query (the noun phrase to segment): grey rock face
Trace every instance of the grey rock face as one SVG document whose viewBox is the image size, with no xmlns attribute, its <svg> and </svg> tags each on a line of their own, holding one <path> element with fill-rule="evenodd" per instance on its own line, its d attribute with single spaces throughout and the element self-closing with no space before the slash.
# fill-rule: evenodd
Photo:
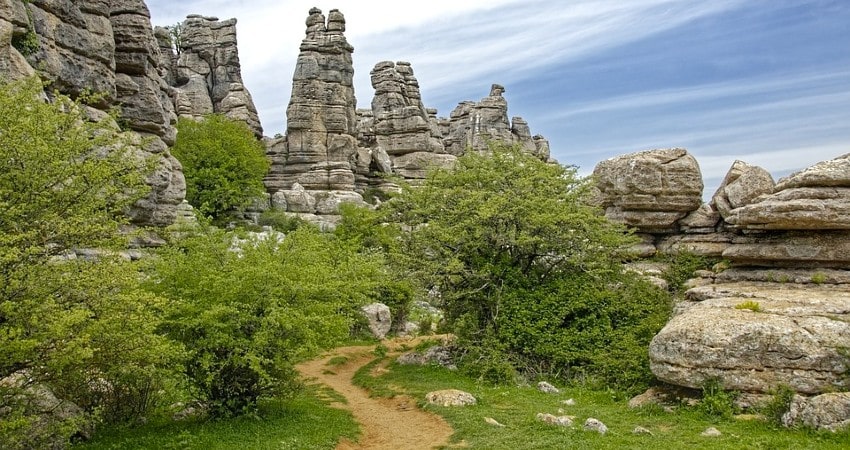
<svg viewBox="0 0 850 450">
<path fill-rule="evenodd" d="M 392 323 L 392 319 L 391 312 L 388 306 L 381 303 L 374 303 L 362 307 L 363 314 L 367 320 L 370 330 L 375 337 L 379 339 L 383 339 L 391 329 Z"/>
<path fill-rule="evenodd" d="M 456 389 L 447 389 L 445 390 L 433 391 L 426 394 L 426 401 L 430 404 L 445 406 L 467 406 L 477 404 L 477 400 L 472 394 Z"/>
<path fill-rule="evenodd" d="M 652 233 L 669 233 L 677 230 L 677 221 L 701 206 L 703 185 L 701 173 L 696 159 L 684 149 L 675 148 L 638 152 L 609 159 L 598 163 L 593 172 L 600 194 L 600 202 L 608 218 L 635 227 L 641 232 Z"/>
<path fill-rule="evenodd" d="M 758 201 L 733 209 L 726 218 L 727 222 L 736 227 L 749 230 L 759 229 L 770 230 L 850 230 L 850 153 L 831 160 L 822 162 L 780 180 L 771 195 L 760 197 Z"/>
<path fill-rule="evenodd" d="M 172 92 L 159 74 L 159 48 L 152 31 L 149 12 L 143 0 L 121 0 L 110 2 L 99 0 L 33 0 L 29 2 L 3 1 L 0 8 L 0 72 L 12 79 L 36 73 L 32 67 L 39 67 L 39 72 L 48 82 L 47 93 L 56 90 L 73 98 L 89 91 L 103 96 L 93 106 L 103 111 L 119 106 L 118 120 L 136 135 L 130 138 L 138 155 L 158 157 L 157 167 L 146 180 L 152 189 L 148 197 L 139 201 L 128 214 L 139 225 L 165 226 L 173 223 L 177 215 L 177 209 L 185 196 L 185 184 L 180 163 L 167 152 L 168 146 L 173 144 L 176 134 L 174 124 L 176 120 L 171 99 Z M 39 39 L 39 49 L 25 58 L 10 45 L 12 37 L 22 35 L 31 25 Z M 106 114 L 92 109 L 89 114 L 93 120 L 110 120 Z"/>
<path fill-rule="evenodd" d="M 687 296 L 697 301 L 674 317 L 652 340 L 649 351 L 652 371 L 663 382 L 699 389 L 707 379 L 718 376 L 726 389 L 765 393 L 775 386 L 786 385 L 801 393 L 814 394 L 847 388 L 847 362 L 840 349 L 850 340 L 850 285 L 802 285 L 756 282 L 729 282 L 697 287 L 688 291 Z M 740 306 L 757 304 L 757 312 Z"/>
<path fill-rule="evenodd" d="M 306 22 L 306 35 L 301 45 L 293 80 L 293 91 L 287 111 L 287 131 L 285 143 L 278 142 L 276 148 L 268 153 L 273 162 L 266 186 L 272 191 L 279 189 L 287 189 L 297 182 L 307 190 L 329 190 L 354 191 L 354 166 L 357 149 L 355 103 L 352 58 L 353 47 L 344 39 L 345 19 L 338 10 L 331 10 L 327 19 L 318 8 L 312 8 Z"/>
<path fill-rule="evenodd" d="M 765 170 L 738 160 L 734 162 L 712 199 L 713 206 L 724 218 L 728 217 L 733 209 L 739 208 L 752 203 L 761 196 L 772 194 L 774 190 L 774 181 L 771 175 Z"/>
<path fill-rule="evenodd" d="M 797 395 L 793 398 L 788 412 L 782 416 L 782 422 L 785 427 L 803 426 L 836 432 L 850 428 L 850 393 L 846 392 L 828 393 L 809 398 Z"/>
<path fill-rule="evenodd" d="M 238 52 L 236 30 L 237 19 L 232 19 L 220 21 L 216 18 L 197 15 L 191 15 L 181 24 L 180 49 L 173 49 L 168 30 L 157 26 L 156 33 L 163 59 L 163 65 L 167 70 L 165 78 L 176 90 L 176 109 L 179 116 L 198 118 L 208 114 L 219 113 L 229 118 L 246 123 L 258 138 L 262 138 L 262 130 L 257 111 L 250 93 L 244 86 Z"/>
</svg>

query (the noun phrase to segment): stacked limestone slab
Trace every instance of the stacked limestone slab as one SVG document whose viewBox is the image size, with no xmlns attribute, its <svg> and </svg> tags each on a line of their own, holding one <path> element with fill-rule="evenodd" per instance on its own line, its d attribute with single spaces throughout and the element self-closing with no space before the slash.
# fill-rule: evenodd
<svg viewBox="0 0 850 450">
<path fill-rule="evenodd" d="M 178 208 L 185 195 L 185 184 L 180 163 L 169 154 L 168 147 L 173 144 L 176 134 L 174 126 L 176 119 L 170 99 L 172 92 L 159 73 L 159 48 L 153 36 L 149 12 L 143 0 L 79 0 L 33 0 L 26 2 L 3 0 L 0 4 L 0 70 L 5 77 L 16 79 L 38 72 L 49 84 L 45 92 L 51 93 L 54 89 L 73 98 L 87 91 L 102 94 L 102 100 L 89 110 L 91 116 L 109 120 L 103 112 L 113 107 L 119 107 L 119 121 L 135 134 L 134 139 L 139 143 L 137 152 L 158 156 L 158 165 L 146 181 L 151 187 L 150 196 L 138 202 L 129 214 L 136 224 L 163 226 L 174 222 Z M 31 28 L 38 36 L 38 50 L 24 58 L 11 44 L 12 40 L 25 34 Z"/>
<path fill-rule="evenodd" d="M 179 46 L 174 43 L 169 29 L 156 27 L 155 31 L 162 57 L 162 66 L 167 69 L 165 76 L 168 83 L 176 89 L 176 111 L 179 116 L 197 119 L 209 114 L 218 113 L 232 119 L 246 123 L 258 138 L 262 137 L 263 130 L 252 97 L 243 82 L 237 44 L 236 19 L 223 20 L 199 15 L 191 15 L 179 25 Z"/>
<path fill-rule="evenodd" d="M 675 315 L 650 344 L 650 356 L 653 373 L 664 382 L 698 389 L 710 378 L 719 378 L 727 389 L 763 394 L 784 385 L 804 394 L 813 395 L 850 388 L 846 375 L 850 365 L 844 350 L 850 343 L 850 218 L 847 214 L 850 189 L 850 154 L 822 162 L 775 182 L 766 170 L 736 160 L 709 203 L 699 204 L 696 183 L 689 187 L 686 180 L 700 177 L 697 165 L 681 150 L 660 150 L 627 155 L 601 163 L 596 171 L 601 201 L 609 218 L 627 223 L 644 234 L 644 253 L 688 251 L 725 258 L 734 268 L 695 279 Z M 684 202 L 683 192 L 692 196 Z"/>
</svg>

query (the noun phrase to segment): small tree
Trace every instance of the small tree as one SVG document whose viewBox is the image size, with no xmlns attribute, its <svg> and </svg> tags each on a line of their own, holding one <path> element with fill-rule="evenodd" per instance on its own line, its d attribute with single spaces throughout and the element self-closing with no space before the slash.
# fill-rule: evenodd
<svg viewBox="0 0 850 450">
<path fill-rule="evenodd" d="M 248 205 L 257 198 L 262 196 L 265 190 L 262 181 L 269 168 L 269 162 L 266 158 L 263 144 L 255 138 L 246 124 L 231 120 L 221 115 L 210 115 L 199 121 L 183 118 L 178 121 L 178 137 L 171 153 L 182 163 L 187 185 L 186 198 L 197 210 L 218 222 L 223 221 L 228 213 Z"/>
<path fill-rule="evenodd" d="M 623 274 L 618 256 L 630 239 L 624 228 L 606 220 L 600 210 L 590 204 L 591 180 L 578 177 L 575 168 L 545 163 L 515 148 L 494 147 L 488 156 L 470 152 L 459 159 L 454 169 L 430 172 L 423 186 L 404 190 L 401 195 L 386 204 L 388 220 L 404 224 L 412 231 L 402 234 L 402 250 L 398 252 L 404 265 L 415 270 L 417 277 L 441 292 L 447 320 L 459 338 L 459 344 L 481 361 L 491 361 L 503 367 L 505 361 L 513 361 L 521 368 L 565 373 L 588 369 L 605 376 L 614 374 L 611 365 L 618 362 L 604 357 L 608 347 L 625 346 L 626 352 L 634 352 L 642 378 L 649 372 L 645 348 L 657 325 L 656 315 L 664 315 L 667 305 L 658 292 Z M 647 317 L 652 324 L 644 326 Z"/>
</svg>

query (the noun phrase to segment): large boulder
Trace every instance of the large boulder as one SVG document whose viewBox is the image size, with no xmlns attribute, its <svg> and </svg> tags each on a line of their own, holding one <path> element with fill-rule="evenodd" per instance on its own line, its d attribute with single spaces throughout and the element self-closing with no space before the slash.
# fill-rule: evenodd
<svg viewBox="0 0 850 450">
<path fill-rule="evenodd" d="M 712 198 L 713 205 L 723 218 L 728 217 L 733 209 L 739 208 L 754 202 L 757 198 L 773 193 L 775 184 L 771 174 L 762 168 L 750 165 L 737 159 L 733 164 Z"/>
<path fill-rule="evenodd" d="M 821 284 L 798 285 L 775 282 L 732 282 L 723 284 L 712 284 L 693 288 L 686 293 L 692 304 L 682 308 L 652 340 L 649 350 L 652 372 L 662 381 L 681 386 L 700 389 L 709 378 L 719 378 L 724 388 L 747 392 L 766 393 L 780 385 L 786 385 L 800 393 L 815 394 L 848 388 L 848 361 L 842 352 L 850 340 L 850 286 Z"/>
<path fill-rule="evenodd" d="M 697 160 L 684 149 L 673 148 L 646 151 L 624 155 L 600 162 L 595 168 L 593 174 L 600 193 L 599 200 L 608 218 L 636 228 L 641 232 L 654 233 L 667 233 L 677 230 L 677 221 L 701 206 L 702 200 L 703 181 Z"/>
<path fill-rule="evenodd" d="M 850 392 L 842 392 L 838 393 L 828 393 L 809 398 L 797 395 L 793 398 L 788 410 L 782 417 L 782 424 L 787 427 L 804 426 L 816 429 L 836 432 L 850 428 Z"/>
</svg>

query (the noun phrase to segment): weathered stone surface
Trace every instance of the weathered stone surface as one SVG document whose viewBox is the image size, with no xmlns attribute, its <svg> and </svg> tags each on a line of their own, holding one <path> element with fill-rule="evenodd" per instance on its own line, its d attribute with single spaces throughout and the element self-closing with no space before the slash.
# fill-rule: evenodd
<svg viewBox="0 0 850 450">
<path fill-rule="evenodd" d="M 850 153 L 828 161 L 824 161 L 780 180 L 771 195 L 758 197 L 758 201 L 731 210 L 725 218 L 728 223 L 736 227 L 746 229 L 789 230 L 822 230 L 835 229 L 846 230 L 850 229 Z"/>
<path fill-rule="evenodd" d="M 451 369 L 457 369 L 453 361 L 450 349 L 445 346 L 433 346 L 421 353 L 415 352 L 406 353 L 397 358 L 397 363 L 404 365 L 427 365 L 434 364 Z"/>
<path fill-rule="evenodd" d="M 168 225 L 176 219 L 178 206 L 185 196 L 185 185 L 180 164 L 168 154 L 168 146 L 174 143 L 176 118 L 170 96 L 171 92 L 159 73 L 159 49 L 151 28 L 149 11 L 143 0 L 121 0 L 110 2 L 99 0 L 33 0 L 29 2 L 0 1 L 0 73 L 12 79 L 33 74 L 36 66 L 41 77 L 49 83 L 46 93 L 56 90 L 73 98 L 90 91 L 101 96 L 85 110 L 90 120 L 113 121 L 104 111 L 117 106 L 119 122 L 137 134 L 129 137 L 139 157 L 153 156 L 158 159 L 157 168 L 146 178 L 152 193 L 135 205 L 129 215 L 139 225 Z M 31 24 L 38 37 L 39 49 L 25 58 L 10 45 L 12 37 L 25 33 Z"/>
<path fill-rule="evenodd" d="M 433 391 L 426 394 L 426 401 L 430 404 L 445 406 L 467 406 L 476 404 L 477 400 L 473 395 L 463 391 L 455 389 L 449 389 L 445 390 Z"/>
<path fill-rule="evenodd" d="M 556 394 L 560 393 L 559 389 L 553 385 L 545 381 L 542 381 L 537 384 L 537 389 L 540 391 L 545 393 Z"/>
<path fill-rule="evenodd" d="M 703 203 L 698 209 L 693 211 L 679 221 L 679 226 L 684 233 L 713 233 L 721 219 L 720 213 L 710 204 Z"/>
<path fill-rule="evenodd" d="M 306 22 L 307 27 L 293 78 L 292 96 L 287 111 L 287 130 L 285 148 L 277 141 L 268 153 L 272 160 L 272 166 L 266 184 L 271 193 L 281 189 L 289 189 L 295 182 L 309 190 L 327 190 L 354 191 L 357 144 L 357 123 L 355 111 L 356 102 L 353 84 L 352 46 L 346 41 L 344 34 L 345 20 L 339 11 L 331 9 L 327 21 L 319 8 L 312 8 Z"/>
<path fill-rule="evenodd" d="M 552 414 L 546 413 L 537 413 L 536 420 L 552 425 L 564 427 L 571 427 L 573 424 L 573 418 L 569 416 L 561 415 L 563 416 L 556 416 Z"/>
<path fill-rule="evenodd" d="M 587 431 L 594 431 L 598 433 L 603 435 L 607 433 L 608 429 L 606 425 L 598 419 L 592 418 L 587 418 L 584 424 L 583 429 Z"/>
<path fill-rule="evenodd" d="M 739 265 L 765 266 L 806 267 L 850 267 L 850 232 L 842 231 L 824 231 L 818 232 L 791 231 L 760 234 L 753 234 L 736 236 L 722 254 L 723 258 L 728 259 Z"/>
<path fill-rule="evenodd" d="M 387 334 L 390 330 L 392 325 L 392 318 L 390 309 L 387 305 L 380 303 L 374 303 L 362 307 L 363 314 L 368 322 L 369 329 L 376 338 L 381 339 L 385 338 Z"/>
<path fill-rule="evenodd" d="M 657 250 L 665 254 L 669 254 L 690 253 L 703 256 L 718 257 L 722 256 L 726 250 L 730 247 L 734 237 L 731 233 L 721 232 L 706 234 L 678 234 L 662 238 L 657 244 Z"/>
<path fill-rule="evenodd" d="M 438 169 L 445 169 L 453 167 L 457 159 L 454 155 L 423 152 L 415 152 L 402 155 L 395 158 L 393 162 L 395 172 L 407 179 L 424 179 L 429 170 Z"/>
<path fill-rule="evenodd" d="M 257 111 L 250 93 L 244 85 L 242 77 L 237 45 L 236 29 L 237 19 L 232 19 L 220 21 L 216 18 L 197 15 L 191 15 L 181 24 L 180 49 L 173 49 L 168 30 L 158 27 L 156 31 L 164 63 L 168 69 L 165 77 L 176 90 L 177 115 L 196 118 L 209 114 L 218 113 L 232 119 L 246 123 L 258 138 L 262 137 L 262 130 Z"/>
<path fill-rule="evenodd" d="M 748 392 L 767 392 L 778 385 L 786 385 L 801 393 L 816 394 L 847 387 L 847 362 L 840 349 L 850 342 L 850 285 L 789 285 L 773 283 L 741 282 L 702 286 L 688 291 L 688 298 L 701 300 L 672 318 L 650 344 L 651 370 L 661 381 L 698 389 L 708 378 L 718 377 L 725 388 Z M 746 302 L 758 303 L 758 312 L 739 307 Z"/>
<path fill-rule="evenodd" d="M 712 198 L 712 204 L 722 217 L 727 218 L 733 209 L 742 207 L 752 203 L 761 196 L 772 194 L 774 190 L 774 181 L 770 173 L 759 167 L 750 165 L 737 159 L 731 167 Z"/>
<path fill-rule="evenodd" d="M 794 396 L 788 411 L 782 417 L 782 424 L 787 427 L 804 426 L 816 429 L 836 432 L 850 428 L 850 392 L 841 392 L 837 393 L 828 393 L 809 398 L 798 395 Z"/>
<path fill-rule="evenodd" d="M 600 202 L 608 218 L 638 228 L 641 232 L 662 233 L 676 230 L 678 220 L 700 207 L 703 186 L 702 177 L 696 160 L 685 149 L 675 148 L 673 149 L 653 150 L 624 155 L 601 162 L 596 167 L 593 174 L 600 192 Z"/>
</svg>

